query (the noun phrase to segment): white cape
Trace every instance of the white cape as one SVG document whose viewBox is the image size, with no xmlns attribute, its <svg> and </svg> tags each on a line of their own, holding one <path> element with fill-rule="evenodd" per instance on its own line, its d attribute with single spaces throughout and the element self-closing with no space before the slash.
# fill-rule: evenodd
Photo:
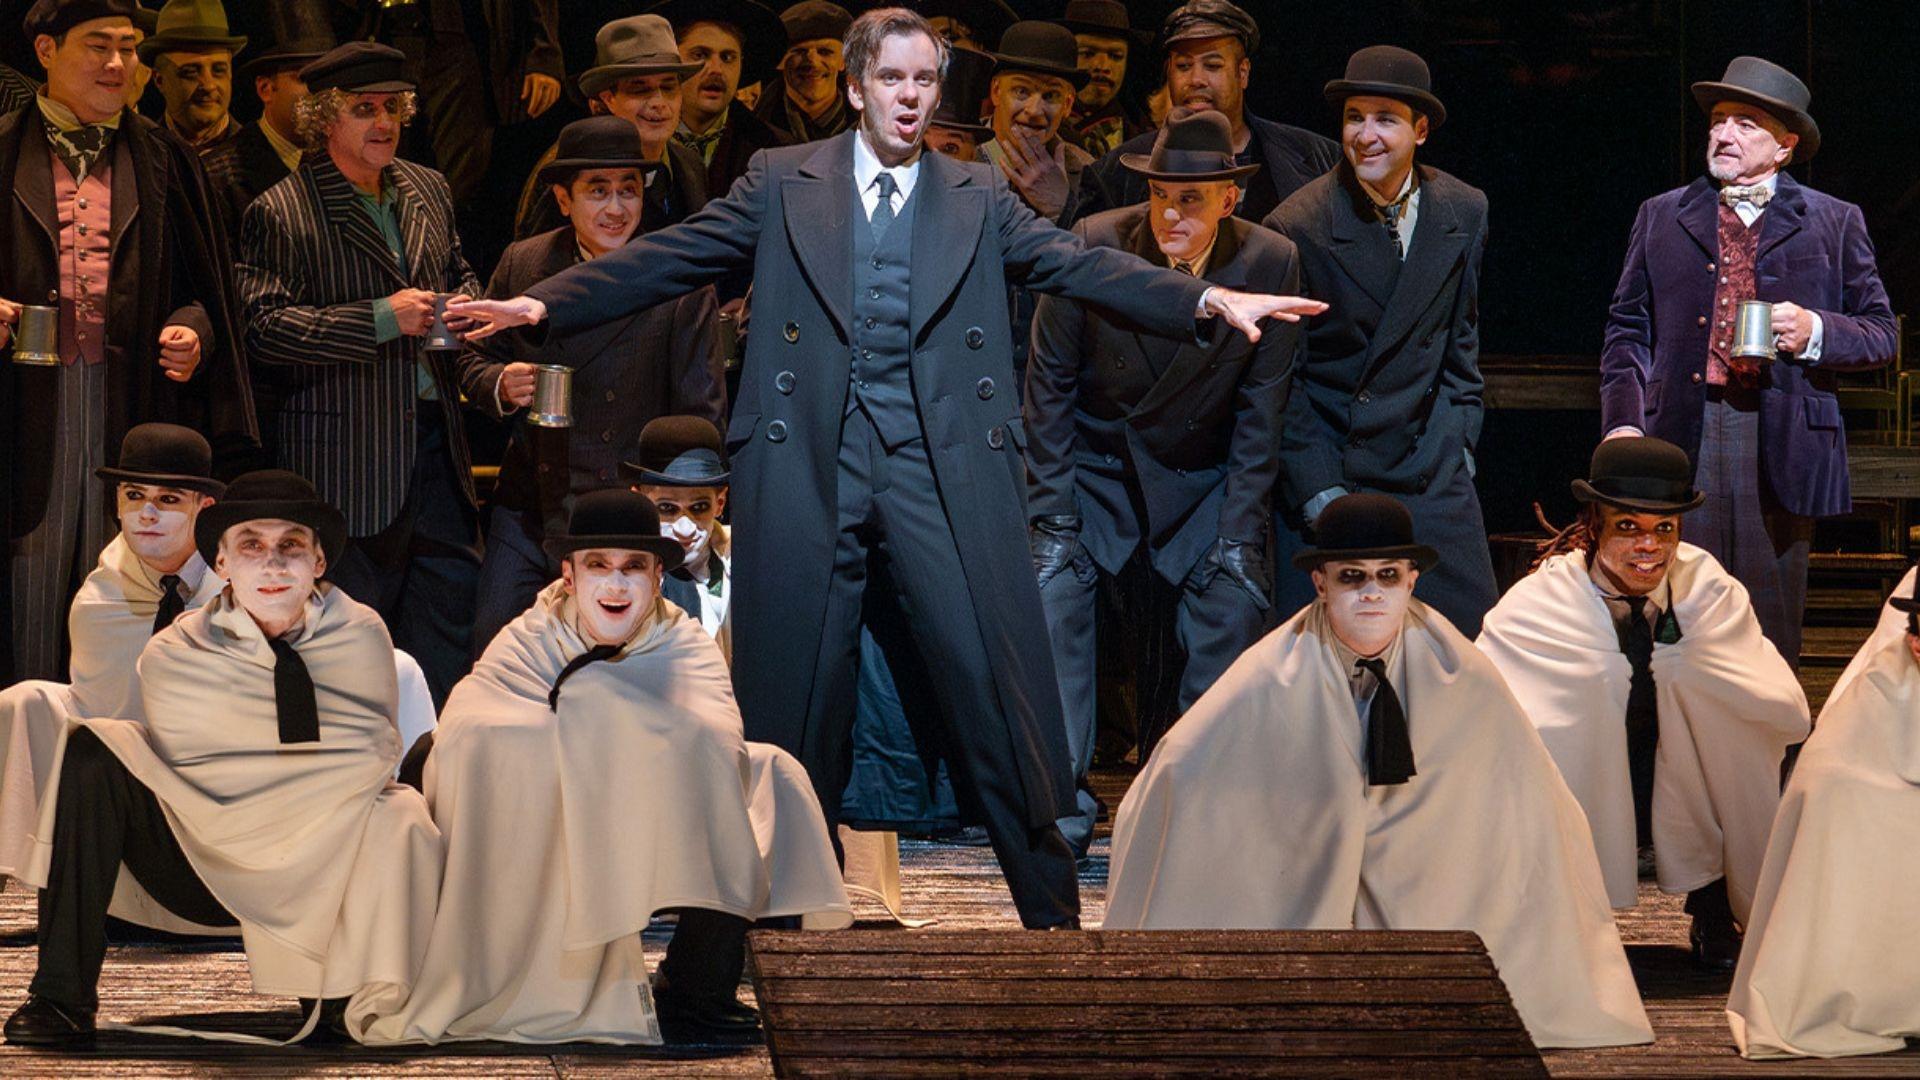
<svg viewBox="0 0 1920 1080">
<path fill-rule="evenodd" d="M 1904 640 L 1908 622 L 1907 614 L 1894 608 L 1891 604 L 1883 601 L 1875 627 L 1868 639 L 1850 661 L 1830 691 L 1827 701 L 1837 701 L 1855 678 L 1888 643 Z M 1910 568 L 1888 596 L 1912 597 L 1914 593 L 1916 569 Z"/>
<path fill-rule="evenodd" d="M 347 1022 L 357 1038 L 373 1044 L 489 1039 L 522 1042 L 658 1043 L 640 935 L 655 911 L 695 906 L 747 917 L 803 915 L 811 926 L 846 926 L 852 917 L 820 808 L 798 760 L 771 747 L 745 742 L 726 661 L 698 621 L 662 601 L 620 657 L 583 666 L 564 683 L 556 714 L 547 695 L 565 664 L 589 648 L 568 618 L 563 587 L 557 581 L 500 633 L 450 696 L 426 771 L 427 792 L 448 844 L 447 867 L 426 960 L 410 998 L 374 991 L 352 1001 Z"/>
<path fill-rule="evenodd" d="M 345 997 L 368 985 L 406 986 L 426 941 L 413 931 L 431 918 L 440 871 L 440 839 L 420 794 L 391 781 L 400 754 L 392 644 L 380 616 L 324 582 L 308 606 L 305 626 L 294 644 L 315 683 L 321 739 L 313 744 L 279 742 L 272 649 L 252 619 L 226 592 L 150 639 L 137 664 L 146 720 L 79 718 L 74 724 L 91 729 L 158 800 L 185 855 L 210 892 L 239 920 L 256 993 L 301 997 Z M 44 797 L 32 859 L 23 879 L 43 886 L 51 857 L 58 788 Z"/>
<path fill-rule="evenodd" d="M 1368 786 L 1364 743 L 1349 684 L 1316 602 L 1245 652 L 1160 743 L 1119 807 L 1113 842 L 1107 929 L 1459 929 L 1479 933 L 1536 1045 L 1576 1047 L 1648 1043 L 1653 1036 L 1609 908 L 1584 817 L 1540 741 L 1493 668 L 1443 617 L 1414 601 L 1403 633 L 1395 681 L 1407 712 L 1418 774 L 1403 786 Z"/>
<path fill-rule="evenodd" d="M 1798 758 L 1775 820 L 1727 1012 L 1735 1041 L 1748 1058 L 1855 1055 L 1899 1050 L 1905 1037 L 1920 1037 L 1920 672 L 1899 635 L 1860 652 L 1854 679 L 1824 707 L 1819 724 Z"/>
<path fill-rule="evenodd" d="M 1802 685 L 1772 644 L 1764 638 L 1745 589 L 1706 551 L 1681 543 L 1668 576 L 1671 609 L 1682 634 L 1678 643 L 1654 645 L 1652 668 L 1657 688 L 1659 727 L 1651 824 L 1660 888 L 1682 894 L 1725 876 L 1734 916 L 1746 920 L 1779 793 L 1780 766 L 1787 747 L 1804 739 L 1810 726 Z M 1498 669 L 1537 730 L 1587 816 L 1613 907 L 1632 908 L 1637 902 L 1637 836 L 1624 721 L 1631 673 L 1606 604 L 1591 584 L 1585 552 L 1557 555 L 1512 587 L 1488 615 L 1477 645 Z"/>
</svg>

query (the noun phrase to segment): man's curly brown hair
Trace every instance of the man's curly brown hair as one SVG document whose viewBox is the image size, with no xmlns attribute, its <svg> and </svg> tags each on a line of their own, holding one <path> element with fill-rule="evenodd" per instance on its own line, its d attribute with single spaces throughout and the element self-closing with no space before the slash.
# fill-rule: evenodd
<svg viewBox="0 0 1920 1080">
<path fill-rule="evenodd" d="M 358 95 L 337 87 L 306 94 L 295 106 L 296 134 L 308 149 L 317 149 L 325 145 L 330 127 Z M 400 103 L 396 119 L 402 126 L 411 121 L 417 110 L 417 97 L 414 91 L 404 91 L 396 95 Z"/>
</svg>

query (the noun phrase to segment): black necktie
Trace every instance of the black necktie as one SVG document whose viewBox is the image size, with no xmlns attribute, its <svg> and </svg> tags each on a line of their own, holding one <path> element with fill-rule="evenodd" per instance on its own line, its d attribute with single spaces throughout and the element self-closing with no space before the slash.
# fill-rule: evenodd
<svg viewBox="0 0 1920 1080">
<path fill-rule="evenodd" d="M 549 695 L 550 710 L 557 712 L 557 703 L 562 684 L 576 672 L 582 668 L 594 662 L 610 659 L 620 654 L 622 646 L 601 644 L 594 646 L 568 663 L 559 674 Z"/>
<path fill-rule="evenodd" d="M 1390 204 L 1383 205 L 1378 207 L 1382 219 L 1388 229 L 1393 240 L 1397 257 L 1405 258 L 1405 243 L 1400 232 L 1399 222 L 1410 202 L 1413 192 L 1411 187 L 1407 194 Z"/>
<path fill-rule="evenodd" d="M 274 679 L 279 735 L 281 744 L 316 742 L 320 740 L 319 723 L 314 685 L 304 662 L 292 645 L 280 638 L 273 638 L 268 641 L 275 656 Z"/>
<path fill-rule="evenodd" d="M 160 578 L 162 593 L 153 623 L 151 633 L 156 634 L 172 624 L 185 608 L 185 600 L 180 591 L 182 580 L 178 575 L 166 574 Z"/>
<path fill-rule="evenodd" d="M 1372 673 L 1377 684 L 1369 707 L 1367 759 L 1369 785 L 1402 785 L 1416 773 L 1407 720 L 1401 704 L 1387 676 L 1384 660 L 1376 658 L 1364 658 L 1357 661 L 1357 668 Z"/>
<path fill-rule="evenodd" d="M 879 198 L 870 219 L 874 239 L 876 243 L 880 240 L 896 216 L 891 201 L 893 196 L 898 189 L 894 178 L 890 173 L 883 171 L 877 177 L 875 183 L 879 189 Z"/>
<path fill-rule="evenodd" d="M 1651 667 L 1654 645 L 1654 633 L 1646 611 L 1648 601 L 1646 596 L 1627 596 L 1621 598 L 1628 607 L 1628 617 L 1619 634 L 1621 647 L 1629 662 L 1631 674 L 1625 720 L 1628 742 L 1630 777 L 1634 797 L 1639 844 L 1651 843 L 1651 802 L 1655 753 L 1658 735 L 1658 712 L 1656 686 Z"/>
</svg>

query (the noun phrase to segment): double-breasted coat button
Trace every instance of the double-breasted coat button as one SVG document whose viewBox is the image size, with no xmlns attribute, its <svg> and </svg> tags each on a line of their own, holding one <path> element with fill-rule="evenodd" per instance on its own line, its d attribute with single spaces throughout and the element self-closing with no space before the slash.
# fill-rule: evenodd
<svg viewBox="0 0 1920 1080">
<path fill-rule="evenodd" d="M 800 333 L 800 329 L 797 323 L 789 321 L 785 325 L 783 329 L 783 335 L 786 341 L 790 343 L 797 343 Z"/>
<path fill-rule="evenodd" d="M 964 338 L 967 346 L 971 349 L 979 349 L 983 347 L 985 339 L 984 331 L 979 326 L 970 327 L 965 331 Z"/>
<path fill-rule="evenodd" d="M 796 378 L 793 372 L 789 370 L 784 370 L 777 373 L 774 380 L 776 389 L 783 394 L 792 394 L 796 384 Z"/>
<path fill-rule="evenodd" d="M 1191 431 L 1197 430 L 1198 425 L 1196 421 L 1190 420 L 1185 423 L 1186 430 Z"/>
<path fill-rule="evenodd" d="M 48 302 L 58 302 L 59 295 L 57 290 L 49 290 L 47 297 Z"/>
<path fill-rule="evenodd" d="M 864 323 L 865 328 L 870 329 L 874 329 L 877 325 L 877 320 L 872 316 L 865 318 Z"/>
<path fill-rule="evenodd" d="M 1699 316 L 1697 319 L 1697 325 L 1701 326 L 1705 326 L 1709 320 L 1704 316 Z"/>
<path fill-rule="evenodd" d="M 601 439 L 604 444 L 611 444 L 613 433 L 609 430 L 602 432 Z"/>
<path fill-rule="evenodd" d="M 1696 372 L 1691 375 L 1691 383 L 1698 384 L 1703 383 L 1703 374 Z"/>
<path fill-rule="evenodd" d="M 767 424 L 766 436 L 769 441 L 777 443 L 785 441 L 787 434 L 787 425 L 785 421 L 776 419 Z"/>
<path fill-rule="evenodd" d="M 1369 392 L 1362 390 L 1356 396 L 1356 401 L 1361 404 L 1368 404 L 1372 400 Z"/>
<path fill-rule="evenodd" d="M 995 450 L 999 450 L 1003 448 L 1005 440 L 1003 428 L 997 426 L 990 430 L 987 436 L 987 441 L 990 448 Z"/>
<path fill-rule="evenodd" d="M 616 401 L 616 392 L 610 389 L 605 392 L 605 400 L 609 403 Z"/>
<path fill-rule="evenodd" d="M 995 384 L 991 378 L 982 378 L 977 382 L 976 390 L 978 397 L 982 400 L 989 400 L 995 395 Z"/>
</svg>

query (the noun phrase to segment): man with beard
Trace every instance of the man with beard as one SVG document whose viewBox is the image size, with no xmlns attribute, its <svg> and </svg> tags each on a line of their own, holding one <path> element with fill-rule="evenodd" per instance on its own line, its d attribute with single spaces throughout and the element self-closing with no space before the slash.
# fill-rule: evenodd
<svg viewBox="0 0 1920 1080">
<path fill-rule="evenodd" d="M 0 224 L 0 348 L 7 344 L 24 303 L 59 309 L 58 363 L 42 367 L 10 362 L 0 374 L 0 399 L 11 418 L 0 444 L 7 479 L 4 515 L 11 611 L 6 660 L 15 678 L 58 678 L 68 602 L 110 538 L 107 501 L 89 497 L 90 479 L 131 427 L 153 419 L 183 423 L 207 434 L 224 467 L 258 451 L 252 397 L 229 290 L 230 254 L 196 154 L 126 107 L 139 33 L 132 0 L 39 0 L 22 25 L 49 79 L 33 106 L 0 119 L 0 174 L 12 194 Z"/>
<path fill-rule="evenodd" d="M 202 155 L 203 162 L 216 159 L 215 152 L 235 141 L 241 128 L 229 113 L 233 85 L 232 68 L 233 58 L 245 48 L 247 37 L 231 35 L 226 14 L 219 0 L 169 0 L 159 13 L 157 33 L 141 42 L 137 54 L 154 70 L 154 84 L 165 100 L 165 125 Z M 209 180 L 218 191 L 226 178 L 209 172 Z"/>
<path fill-rule="evenodd" d="M 1792 666 L 1799 663 L 1809 550 L 1815 518 L 1847 513 L 1851 506 L 1844 423 L 1834 384 L 1840 373 L 1882 366 L 1897 354 L 1897 330 L 1860 209 L 1801 184 L 1780 170 L 1814 155 L 1821 141 L 1805 83 L 1767 60 L 1739 56 L 1720 81 L 1695 83 L 1692 96 L 1709 117 L 1707 175 L 1641 205 L 1610 311 L 1601 363 L 1603 433 L 1648 434 L 1670 440 L 1689 454 L 1708 500 L 1690 519 L 1690 535 L 1748 589 L 1767 637 Z M 1731 355 L 1738 310 L 1750 299 L 1770 302 L 1775 355 L 1758 362 Z"/>
<path fill-rule="evenodd" d="M 1646 1044 L 1654 1039 L 1612 916 L 1581 808 L 1496 670 L 1466 638 L 1412 595 L 1415 582 L 1440 556 L 1417 541 L 1407 509 L 1385 494 L 1355 494 L 1337 499 L 1322 516 L 1318 547 L 1297 553 L 1295 568 L 1310 573 L 1316 596 L 1303 610 L 1242 655 L 1160 744 L 1125 796 L 1115 824 L 1106 929 L 1461 929 L 1479 934 L 1535 1045 L 1545 1048 Z"/>
<path fill-rule="evenodd" d="M 301 71 L 309 92 L 300 105 L 300 130 L 311 151 L 296 173 L 258 198 L 245 212 L 237 274 L 246 309 L 247 345 L 255 363 L 269 366 L 279 401 L 276 417 L 278 457 L 308 475 L 328 499 L 344 507 L 350 541 L 331 558 L 334 582 L 387 617 L 400 644 L 419 660 L 439 703 L 469 665 L 479 554 L 479 530 L 454 352 L 424 348 L 439 296 L 481 292 L 459 244 L 450 194 L 440 174 L 395 157 L 402 128 L 412 117 L 416 102 L 398 49 L 356 41 L 333 50 Z"/>
<path fill-rule="evenodd" d="M 273 470 L 243 474 L 195 520 L 195 546 L 227 583 L 221 594 L 152 637 L 136 664 L 145 719 L 81 719 L 56 752 L 57 787 L 42 806 L 27 880 L 39 886 L 39 963 L 26 1001 L 5 1023 L 8 1043 L 77 1048 L 93 1040 L 108 907 L 123 869 L 161 908 L 194 924 L 240 928 L 255 993 L 317 1000 L 345 998 L 367 987 L 404 988 L 413 982 L 438 897 L 442 844 L 422 797 L 391 779 L 401 755 L 391 641 L 379 615 L 320 578 L 345 544 L 345 519 L 297 475 Z M 316 1005 L 303 1036 L 319 1019 Z"/>
<path fill-rule="evenodd" d="M 481 655 L 498 631 L 528 607 L 557 571 L 540 543 L 563 523 L 565 510 L 581 494 L 618 483 L 621 463 L 630 458 L 654 418 L 684 413 L 718 424 L 725 416 L 725 383 L 715 347 L 716 300 L 709 286 L 611 324 L 539 338 L 519 333 L 468 343 L 459 364 L 465 398 L 491 417 L 515 421 L 492 498 L 475 618 L 473 654 Z M 545 277 L 616 250 L 637 234 L 643 214 L 644 143 L 632 124 L 615 115 L 577 120 L 561 132 L 558 155 L 539 174 L 570 223 L 509 247 L 488 283 L 488 297 L 511 298 Z M 572 370 L 572 426 L 546 428 L 520 412 L 533 404 L 537 365 L 559 365 Z"/>
<path fill-rule="evenodd" d="M 786 27 L 772 11 L 757 0 L 667 0 L 648 9 L 671 22 L 682 60 L 703 65 L 699 71 L 681 81 L 682 101 L 675 141 L 698 154 L 706 166 L 705 189 L 709 198 L 725 194 L 746 170 L 749 161 L 759 150 L 791 144 L 790 136 L 758 117 L 735 97 L 741 85 L 760 83 L 773 75 L 785 51 Z"/>
<path fill-rule="evenodd" d="M 1131 28 L 1126 6 L 1118 0 L 1069 0 L 1058 23 L 1075 33 L 1079 67 L 1089 78 L 1077 94 L 1069 123 L 1079 146 L 1097 159 L 1115 150 L 1120 144 L 1147 131 L 1151 126 L 1120 97 L 1133 47 L 1145 36 Z"/>
<path fill-rule="evenodd" d="M 844 131 L 855 123 L 843 89 L 842 41 L 853 19 L 843 7 L 825 0 L 804 0 L 785 9 L 780 17 L 786 31 L 787 49 L 779 64 L 779 74 L 767 80 L 754 111 L 759 118 L 800 144 L 826 138 Z"/>
<path fill-rule="evenodd" d="M 320 28 L 301 36 L 290 36 L 251 56 L 238 70 L 241 82 L 251 85 L 262 107 L 258 120 L 243 126 L 235 138 L 202 156 L 217 191 L 226 205 L 231 232 L 237 235 L 245 210 L 255 198 L 299 167 L 304 150 L 298 131 L 296 108 L 308 89 L 300 79 L 299 70 L 335 47 L 331 34 Z M 289 9 L 299 13 L 304 7 Z"/>
<path fill-rule="evenodd" d="M 1160 35 L 1170 108 L 1206 108 L 1221 112 L 1233 126 L 1236 163 L 1264 166 L 1249 179 L 1236 214 L 1257 223 L 1299 188 L 1333 168 L 1341 160 L 1337 144 L 1305 129 L 1275 122 L 1247 113 L 1243 99 L 1251 77 L 1251 55 L 1259 50 L 1260 28 L 1253 18 L 1229 0 L 1191 0 L 1165 18 Z M 1103 159 L 1098 169 L 1117 206 L 1146 201 L 1146 182 L 1120 165 L 1120 153 L 1146 154 L 1151 151 L 1153 134 L 1149 131 L 1126 141 Z"/>
<path fill-rule="evenodd" d="M 681 220 L 705 204 L 707 163 L 697 153 L 674 139 L 682 106 L 681 82 L 702 70 L 704 64 L 683 62 L 671 26 L 660 15 L 646 14 L 612 21 L 602 26 L 596 36 L 596 64 L 581 75 L 578 84 L 595 114 L 608 114 L 628 120 L 638 131 L 645 155 L 642 230 L 650 231 Z M 542 158 L 521 194 L 513 232 L 520 241 L 568 224 L 541 173 L 558 154 L 558 142 Z"/>
<path fill-rule="evenodd" d="M 861 126 L 829 141 L 763 153 L 733 192 L 685 222 L 543 282 L 514 300 L 461 303 L 449 311 L 482 324 L 479 335 L 553 319 L 552 332 L 594 325 L 673 297 L 740 266 L 756 265 L 755 317 L 768 331 L 751 334 L 728 440 L 736 518 L 756 524 L 735 534 L 734 595 L 736 682 L 750 734 L 797 750 L 831 819 L 837 817 L 856 691 L 858 632 L 872 563 L 891 579 L 880 595 L 900 602 L 939 692 L 938 724 L 956 761 L 956 787 L 980 809 L 1025 926 L 1073 926 L 1079 914 L 1073 858 L 1053 821 L 1074 809 L 1059 703 L 1025 532 L 1023 430 L 1013 403 L 1006 295 L 1009 283 L 1107 304 L 1165 336 L 1194 335 L 1197 321 L 1219 316 L 1257 340 L 1259 320 L 1323 310 L 1315 301 L 1230 291 L 1110 249 L 1092 248 L 1035 217 L 990 166 L 921 153 L 920 136 L 937 100 L 947 47 L 922 18 L 900 8 L 865 13 L 848 32 L 848 89 Z"/>
<path fill-rule="evenodd" d="M 1585 811 L 1613 907 L 1636 906 L 1640 864 L 1651 861 L 1662 891 L 1686 895 L 1695 960 L 1714 970 L 1733 969 L 1779 799 L 1780 769 L 1787 747 L 1805 738 L 1811 724 L 1805 695 L 1792 670 L 1762 634 L 1746 591 L 1705 551 L 1681 541 L 1681 517 L 1706 499 L 1688 483 L 1693 470 L 1683 451 L 1661 439 L 1635 437 L 1604 441 L 1594 453 L 1588 479 L 1573 482 L 1574 496 L 1584 504 L 1578 522 L 1548 544 L 1536 570 L 1511 588 L 1487 617 L 1477 644 L 1504 676 Z"/>
<path fill-rule="evenodd" d="M 1345 492 L 1367 490 L 1390 493 L 1410 506 L 1421 541 L 1448 553 L 1448 562 L 1421 578 L 1421 598 L 1471 637 L 1498 595 L 1474 477 L 1474 453 L 1484 413 L 1479 356 L 1478 276 L 1486 238 L 1487 205 L 1484 193 L 1439 170 L 1416 162 L 1416 150 L 1447 118 L 1421 57 L 1393 46 L 1374 46 L 1352 54 L 1344 78 L 1327 83 L 1324 97 L 1339 111 L 1345 157 L 1337 169 L 1301 188 L 1263 222 L 1299 246 L 1304 290 L 1333 304 L 1334 313 L 1309 325 L 1282 427 L 1276 520 L 1281 555 L 1310 544 L 1315 518 L 1328 503 Z M 1279 582 L 1278 599 L 1283 612 L 1311 598 L 1305 581 L 1292 575 Z"/>
</svg>

